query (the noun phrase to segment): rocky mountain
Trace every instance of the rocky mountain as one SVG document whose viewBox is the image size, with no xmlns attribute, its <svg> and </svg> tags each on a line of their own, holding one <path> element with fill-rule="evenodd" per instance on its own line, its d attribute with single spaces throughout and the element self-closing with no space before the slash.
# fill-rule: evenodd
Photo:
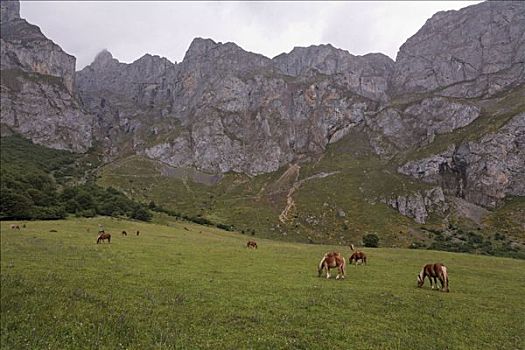
<svg viewBox="0 0 525 350">
<path fill-rule="evenodd" d="M 0 33 L 1 61 L 1 88 L 0 93 L 1 109 L 0 120 L 3 133 L 16 132 L 37 142 L 53 148 L 85 152 L 92 145 L 93 135 L 93 118 L 84 112 L 74 95 L 75 58 L 63 51 L 60 47 L 44 36 L 38 27 L 20 18 L 18 1 L 1 1 L 1 29 Z"/>
<path fill-rule="evenodd" d="M 525 18 L 524 5 L 518 1 L 488 1 L 478 5 L 470 6 L 459 11 L 451 11 L 439 12 L 429 19 L 421 29 L 401 46 L 396 61 L 396 67 L 392 81 L 392 93 L 397 94 L 409 94 L 430 92 L 438 90 L 441 95 L 451 97 L 489 97 L 504 89 L 524 83 L 524 66 L 525 52 L 524 29 Z"/>
<path fill-rule="evenodd" d="M 256 183 L 258 178 L 269 178 L 289 167 L 285 174 L 250 196 L 268 196 L 269 207 L 280 208 L 268 217 L 279 218 L 279 226 L 312 227 L 312 215 L 301 218 L 299 202 L 292 199 L 311 183 L 350 182 L 359 177 L 359 201 L 373 205 L 390 206 L 419 223 L 424 223 L 434 216 L 447 220 L 458 200 L 489 209 L 500 208 L 506 197 L 525 196 L 525 3 L 488 1 L 459 10 L 437 13 L 401 47 L 395 61 L 379 53 L 356 56 L 330 45 L 297 47 L 272 59 L 246 51 L 233 43 L 217 43 L 210 39 L 195 38 L 182 61 L 178 63 L 148 54 L 129 64 L 118 62 L 107 49 L 98 54 L 93 63 L 75 74 L 74 59 L 42 34 L 39 29 L 19 17 L 17 2 L 2 2 L 2 126 L 51 147 L 85 151 L 95 142 L 100 145 L 107 162 L 139 158 L 160 165 L 162 175 L 192 168 L 195 173 L 248 175 L 241 183 Z M 322 215 L 344 210 L 324 202 Z M 376 190 L 367 192 L 367 182 L 376 175 Z M 352 172 L 356 163 L 368 178 Z M 353 178 L 346 177 L 343 163 L 348 165 Z M 388 186 L 389 182 L 396 183 L 395 190 Z"/>
</svg>

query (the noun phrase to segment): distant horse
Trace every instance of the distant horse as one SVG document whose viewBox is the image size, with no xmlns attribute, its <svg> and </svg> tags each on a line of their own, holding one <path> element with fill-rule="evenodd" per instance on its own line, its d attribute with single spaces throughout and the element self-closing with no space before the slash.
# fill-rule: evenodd
<svg viewBox="0 0 525 350">
<path fill-rule="evenodd" d="M 353 264 L 351 263 L 354 262 L 356 267 L 360 261 L 363 265 L 363 262 L 366 266 L 367 262 L 367 257 L 365 253 L 361 251 L 355 251 L 349 258 L 349 264 Z"/>
<path fill-rule="evenodd" d="M 253 248 L 257 249 L 257 243 L 254 241 L 248 241 L 247 244 L 247 248 Z"/>
<path fill-rule="evenodd" d="M 136 232 L 137 237 L 138 235 L 139 237 L 140 232 L 138 229 Z"/>
<path fill-rule="evenodd" d="M 344 257 L 337 252 L 327 252 L 323 257 L 319 263 L 318 268 L 318 276 L 321 277 L 323 270 L 326 271 L 326 278 L 329 279 L 330 277 L 330 268 L 338 268 L 338 273 L 335 279 L 345 279 L 345 274 L 346 262 Z"/>
<path fill-rule="evenodd" d="M 127 236 L 127 233 L 124 229 L 122 232 L 122 235 Z"/>
<path fill-rule="evenodd" d="M 17 224 L 13 224 L 9 227 L 12 229 L 16 229 L 20 230 L 20 226 Z"/>
<path fill-rule="evenodd" d="M 422 287 L 424 283 L 425 278 L 428 277 L 432 289 L 438 288 L 437 279 L 439 279 L 441 286 L 441 290 L 445 292 L 449 292 L 449 284 L 447 268 L 443 264 L 439 263 L 429 264 L 424 265 L 417 277 L 417 281 L 418 287 Z"/>
<path fill-rule="evenodd" d="M 97 239 L 97 244 L 107 239 L 108 243 L 110 243 L 111 238 L 111 234 L 102 232 L 104 233 L 100 233 Z"/>
</svg>

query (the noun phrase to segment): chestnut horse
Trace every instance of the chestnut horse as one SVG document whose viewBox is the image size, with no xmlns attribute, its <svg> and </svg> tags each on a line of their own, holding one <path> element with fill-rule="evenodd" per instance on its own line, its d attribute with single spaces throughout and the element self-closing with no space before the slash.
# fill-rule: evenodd
<svg viewBox="0 0 525 350">
<path fill-rule="evenodd" d="M 248 241 L 247 244 L 247 248 L 253 248 L 257 249 L 257 243 L 254 241 Z"/>
<path fill-rule="evenodd" d="M 101 242 L 102 240 L 102 242 L 107 239 L 108 243 L 110 243 L 111 237 L 112 236 L 108 233 L 103 233 L 105 232 L 101 233 L 100 233 L 97 239 L 97 244 Z"/>
<path fill-rule="evenodd" d="M 329 279 L 330 277 L 330 268 L 338 268 L 338 273 L 335 279 L 345 279 L 345 274 L 346 262 L 344 257 L 337 252 L 327 252 L 323 257 L 319 263 L 318 268 L 318 275 L 320 278 L 324 269 L 326 272 L 326 278 Z"/>
<path fill-rule="evenodd" d="M 424 283 L 425 278 L 428 277 L 432 289 L 438 288 L 437 279 L 439 279 L 441 286 L 441 290 L 445 292 L 449 292 L 449 286 L 447 267 L 440 263 L 436 263 L 434 264 L 428 264 L 424 265 L 417 277 L 417 281 L 418 287 L 422 287 Z"/>
<path fill-rule="evenodd" d="M 355 251 L 349 258 L 349 264 L 352 264 L 352 262 L 355 262 L 355 265 L 357 268 L 358 262 L 364 263 L 366 266 L 367 262 L 367 257 L 365 253 L 361 251 Z"/>
</svg>

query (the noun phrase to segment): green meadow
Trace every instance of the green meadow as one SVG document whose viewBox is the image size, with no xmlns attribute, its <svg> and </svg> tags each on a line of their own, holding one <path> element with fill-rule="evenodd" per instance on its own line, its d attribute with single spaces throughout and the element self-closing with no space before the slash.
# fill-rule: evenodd
<svg viewBox="0 0 525 350">
<path fill-rule="evenodd" d="M 20 230 L 9 229 L 12 222 L 1 222 L 1 349 L 351 349 L 525 349 L 525 261 L 512 259 L 422 250 L 364 248 L 369 257 L 369 266 L 348 266 L 346 280 L 317 278 L 317 264 L 326 251 L 335 249 L 349 257 L 349 247 L 278 242 L 183 222 L 165 220 L 165 224 L 152 224 L 108 218 L 30 221 Z M 427 281 L 422 289 L 416 288 L 416 275 L 424 263 L 443 262 L 449 267 L 451 293 L 432 291 Z M 95 244 L 99 222 L 113 235 L 111 243 Z M 256 239 L 258 250 L 246 249 L 245 244 L 248 239 Z M 126 229 L 128 236 L 120 235 Z"/>
</svg>

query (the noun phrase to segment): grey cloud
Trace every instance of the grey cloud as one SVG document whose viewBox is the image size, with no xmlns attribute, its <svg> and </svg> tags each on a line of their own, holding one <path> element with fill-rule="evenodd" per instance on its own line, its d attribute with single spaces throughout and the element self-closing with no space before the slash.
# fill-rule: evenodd
<svg viewBox="0 0 525 350">
<path fill-rule="evenodd" d="M 354 54 L 364 54 L 370 52 L 382 52 L 394 58 L 398 48 L 408 37 L 416 32 L 428 17 L 440 10 L 461 8 L 474 2 L 394 2 L 390 3 L 376 2 L 150 2 L 62 1 L 58 2 L 38 1 L 21 1 L 21 15 L 41 28 L 45 35 L 52 39 L 67 52 L 77 57 L 77 69 L 81 69 L 92 61 L 97 53 L 106 48 L 120 61 L 131 62 L 148 53 L 166 57 L 172 61 L 180 61 L 194 37 L 208 37 L 221 42 L 232 41 L 247 50 L 271 57 L 290 50 L 296 46 L 305 46 L 328 43 Z"/>
</svg>

